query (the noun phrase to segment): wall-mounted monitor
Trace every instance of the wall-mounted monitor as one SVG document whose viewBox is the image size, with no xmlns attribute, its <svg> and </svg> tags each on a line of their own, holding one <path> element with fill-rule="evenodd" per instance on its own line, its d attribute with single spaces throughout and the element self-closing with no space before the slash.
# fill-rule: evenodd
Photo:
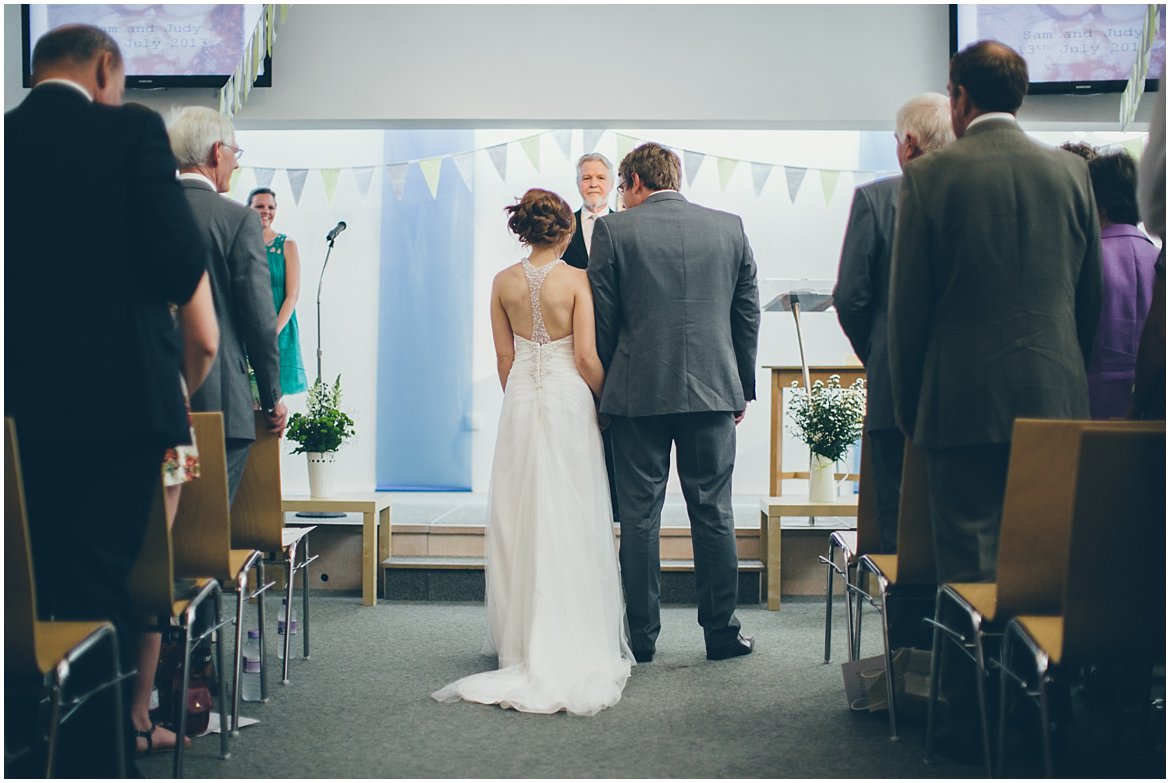
<svg viewBox="0 0 1170 783">
<path fill-rule="evenodd" d="M 22 8 L 24 86 L 30 86 L 32 52 L 37 40 L 48 31 L 65 24 L 89 24 L 107 31 L 118 43 L 125 61 L 128 88 L 186 87 L 222 87 L 239 64 L 246 44 L 261 17 L 263 5 L 221 5 L 23 4 Z M 264 56 L 255 87 L 271 86 L 271 59 Z"/>
<path fill-rule="evenodd" d="M 951 54 L 980 39 L 993 39 L 1009 45 L 1023 56 L 1029 66 L 1029 94 L 1082 94 L 1123 91 L 1142 44 L 1143 26 L 1148 6 L 1143 4 L 1119 5 L 1102 3 L 1070 5 L 1025 4 L 951 4 Z M 1159 5 L 1160 25 L 1152 48 L 1146 89 L 1153 90 L 1164 73 L 1166 64 L 1166 5 Z"/>
</svg>

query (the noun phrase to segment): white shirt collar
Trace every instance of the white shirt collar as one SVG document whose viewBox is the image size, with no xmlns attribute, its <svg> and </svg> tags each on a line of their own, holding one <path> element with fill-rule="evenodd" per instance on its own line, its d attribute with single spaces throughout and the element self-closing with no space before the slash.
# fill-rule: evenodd
<svg viewBox="0 0 1170 783">
<path fill-rule="evenodd" d="M 581 209 L 582 217 L 587 219 L 590 216 L 600 217 L 610 213 L 608 202 L 602 207 L 601 211 L 595 213 L 583 204 Z"/>
<path fill-rule="evenodd" d="M 981 122 L 989 120 L 1008 120 L 1014 123 L 1016 120 L 1015 116 L 1006 112 L 988 112 L 973 119 L 968 125 L 968 129 Z"/>
<path fill-rule="evenodd" d="M 213 182 L 205 176 L 197 172 L 186 172 L 178 174 L 178 179 L 181 181 L 194 181 L 204 183 L 215 192 L 219 190 Z"/>
<path fill-rule="evenodd" d="M 48 78 L 39 82 L 33 88 L 48 84 L 58 84 L 67 85 L 75 89 L 85 96 L 91 102 L 93 102 L 93 97 L 88 90 L 79 83 L 65 78 Z"/>
</svg>

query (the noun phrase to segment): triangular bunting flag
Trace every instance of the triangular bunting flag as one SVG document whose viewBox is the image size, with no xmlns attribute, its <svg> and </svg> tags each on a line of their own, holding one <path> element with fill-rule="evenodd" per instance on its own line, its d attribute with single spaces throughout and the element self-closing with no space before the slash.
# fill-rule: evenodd
<svg viewBox="0 0 1170 783">
<path fill-rule="evenodd" d="M 242 169 L 237 167 L 232 173 L 229 185 L 229 193 L 234 193 L 236 188 L 238 179 Z"/>
<path fill-rule="evenodd" d="M 253 170 L 255 174 L 256 182 L 257 187 L 270 187 L 275 173 L 275 169 L 267 168 L 257 168 Z"/>
<path fill-rule="evenodd" d="M 507 171 L 507 143 L 493 146 L 486 149 L 488 155 L 495 167 L 501 179 L 506 179 Z"/>
<path fill-rule="evenodd" d="M 361 194 L 363 202 L 367 199 L 374 172 L 376 167 L 372 166 L 353 168 L 352 170 L 355 184 L 359 193 Z"/>
<path fill-rule="evenodd" d="M 466 187 L 471 191 L 473 190 L 475 165 L 474 160 L 474 152 L 467 152 L 458 154 L 453 156 L 452 160 Z"/>
<path fill-rule="evenodd" d="M 702 153 L 696 152 L 689 150 L 683 150 L 683 156 L 684 170 L 688 186 L 692 185 L 694 179 L 706 156 Z"/>
<path fill-rule="evenodd" d="M 604 129 L 583 129 L 583 152 L 587 153 L 595 151 L 598 143 L 605 132 Z M 615 162 L 615 166 L 620 160 Z"/>
<path fill-rule="evenodd" d="M 1143 150 L 1142 140 L 1139 138 L 1134 138 L 1125 141 L 1120 145 L 1136 160 L 1140 160 Z"/>
<path fill-rule="evenodd" d="M 565 158 L 568 159 L 571 157 L 571 147 L 572 133 L 570 129 L 557 129 L 551 132 L 553 136 L 563 153 Z"/>
<path fill-rule="evenodd" d="M 393 188 L 396 198 L 402 199 L 406 182 L 406 178 L 409 164 L 404 163 L 387 166 L 387 175 Z"/>
<path fill-rule="evenodd" d="M 437 191 L 439 182 L 442 160 L 441 156 L 422 160 L 418 164 L 433 198 L 437 198 Z"/>
<path fill-rule="evenodd" d="M 272 4 L 264 4 L 264 8 L 266 27 L 266 37 L 267 55 L 271 57 L 274 37 L 275 19 L 274 9 Z"/>
<path fill-rule="evenodd" d="M 785 166 L 785 172 L 790 200 L 793 204 L 807 172 L 807 168 L 802 168 Z"/>
<path fill-rule="evenodd" d="M 759 197 L 769 177 L 773 170 L 774 166 L 770 164 L 753 162 L 751 165 L 751 171 L 755 195 Z"/>
<path fill-rule="evenodd" d="M 726 187 L 738 165 L 739 161 L 735 159 L 717 157 L 717 165 L 719 176 L 721 193 L 726 191 Z"/>
<path fill-rule="evenodd" d="M 307 179 L 309 169 L 287 169 L 287 173 L 294 198 L 294 203 L 298 204 L 304 189 Z"/>
<path fill-rule="evenodd" d="M 823 169 L 819 171 L 826 205 L 830 203 L 840 177 L 841 172 L 838 170 L 825 170 Z"/>
<path fill-rule="evenodd" d="M 339 180 L 341 171 L 338 167 L 329 169 L 322 169 L 320 173 L 323 181 L 327 203 L 332 207 L 333 200 Z"/>
<path fill-rule="evenodd" d="M 637 145 L 638 139 L 622 134 L 615 134 L 616 146 L 616 154 L 617 162 L 619 162 Z"/>
<path fill-rule="evenodd" d="M 535 169 L 540 171 L 540 150 L 541 140 L 540 136 L 533 136 L 519 140 L 520 145 Z"/>
</svg>

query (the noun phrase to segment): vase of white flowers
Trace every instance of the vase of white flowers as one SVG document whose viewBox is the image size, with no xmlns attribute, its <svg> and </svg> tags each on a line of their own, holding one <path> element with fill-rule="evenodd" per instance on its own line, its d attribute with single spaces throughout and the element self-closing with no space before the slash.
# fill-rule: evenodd
<svg viewBox="0 0 1170 783">
<path fill-rule="evenodd" d="M 841 387 L 839 375 L 831 375 L 827 384 L 819 380 L 813 383 L 811 394 L 794 382 L 789 415 L 794 425 L 790 431 L 810 448 L 810 501 L 831 502 L 836 496 L 835 469 L 837 464 L 845 455 L 849 447 L 859 441 L 862 431 L 866 396 L 864 380 L 858 379 L 849 387 Z"/>
</svg>

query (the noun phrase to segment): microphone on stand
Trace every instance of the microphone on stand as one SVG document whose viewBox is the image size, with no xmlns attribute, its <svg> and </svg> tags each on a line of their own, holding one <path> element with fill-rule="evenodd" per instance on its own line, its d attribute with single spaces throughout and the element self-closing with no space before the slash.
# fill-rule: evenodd
<svg viewBox="0 0 1170 783">
<path fill-rule="evenodd" d="M 330 230 L 326 236 L 326 241 L 333 242 L 337 236 L 347 228 L 347 224 L 343 221 L 341 221 L 331 230 Z"/>
</svg>

